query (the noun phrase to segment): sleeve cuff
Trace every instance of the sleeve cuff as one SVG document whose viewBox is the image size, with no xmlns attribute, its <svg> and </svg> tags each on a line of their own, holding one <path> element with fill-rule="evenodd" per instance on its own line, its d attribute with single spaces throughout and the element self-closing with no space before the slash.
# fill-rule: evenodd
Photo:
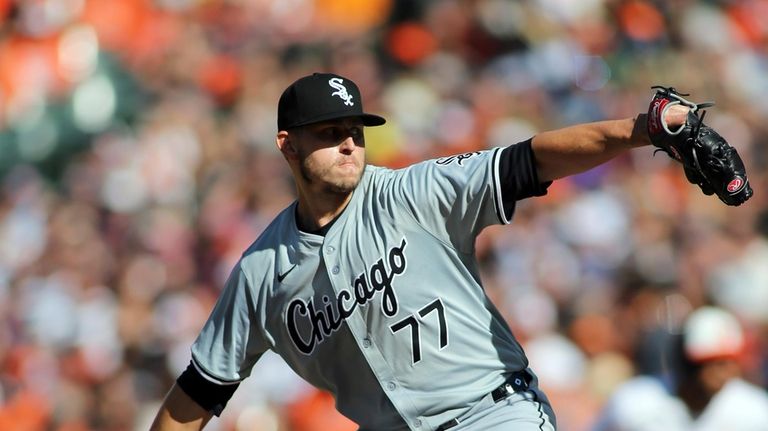
<svg viewBox="0 0 768 431">
<path fill-rule="evenodd" d="M 178 377 L 177 382 L 178 386 L 193 400 L 204 409 L 219 417 L 227 403 L 238 387 L 240 382 L 226 383 L 217 383 L 210 379 L 204 374 L 200 370 L 194 363 L 194 361 L 190 361 L 190 363 L 184 372 Z"/>
</svg>

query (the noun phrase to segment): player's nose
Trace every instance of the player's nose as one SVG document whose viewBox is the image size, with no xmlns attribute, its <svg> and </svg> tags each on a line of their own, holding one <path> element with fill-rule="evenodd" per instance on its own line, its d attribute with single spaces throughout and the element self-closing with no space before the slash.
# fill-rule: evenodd
<svg viewBox="0 0 768 431">
<path fill-rule="evenodd" d="M 339 151 L 345 154 L 351 154 L 355 149 L 356 145 L 355 140 L 351 137 L 353 136 L 348 135 L 339 145 Z"/>
</svg>

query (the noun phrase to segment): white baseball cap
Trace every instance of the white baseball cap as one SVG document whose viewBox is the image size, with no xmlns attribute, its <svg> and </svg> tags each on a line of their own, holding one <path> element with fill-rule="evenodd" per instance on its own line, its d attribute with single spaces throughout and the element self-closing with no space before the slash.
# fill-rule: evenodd
<svg viewBox="0 0 768 431">
<path fill-rule="evenodd" d="M 707 361 L 715 359 L 734 358 L 742 353 L 744 346 L 744 334 L 740 323 L 732 314 L 718 307 L 706 306 L 696 310 L 689 315 L 684 325 L 684 347 L 685 353 L 690 360 L 697 362 Z"/>
</svg>

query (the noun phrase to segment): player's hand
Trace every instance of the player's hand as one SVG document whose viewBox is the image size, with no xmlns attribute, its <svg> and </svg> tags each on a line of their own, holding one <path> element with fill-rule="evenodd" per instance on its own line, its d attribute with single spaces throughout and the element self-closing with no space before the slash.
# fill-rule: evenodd
<svg viewBox="0 0 768 431">
<path fill-rule="evenodd" d="M 745 202 L 754 194 L 749 183 L 744 165 L 737 151 L 713 129 L 704 124 L 703 119 L 706 112 L 701 109 L 715 105 L 712 103 L 697 104 L 687 100 L 673 88 L 661 87 L 654 87 L 657 91 L 650 103 L 647 122 L 647 131 L 652 144 L 683 165 L 686 177 L 692 184 L 697 184 L 706 195 L 717 194 L 721 201 L 728 205 L 737 206 Z"/>
<path fill-rule="evenodd" d="M 689 107 L 682 105 L 678 104 L 669 107 L 664 113 L 664 120 L 670 128 L 674 128 L 679 127 L 685 124 L 687 116 L 690 111 Z"/>
</svg>

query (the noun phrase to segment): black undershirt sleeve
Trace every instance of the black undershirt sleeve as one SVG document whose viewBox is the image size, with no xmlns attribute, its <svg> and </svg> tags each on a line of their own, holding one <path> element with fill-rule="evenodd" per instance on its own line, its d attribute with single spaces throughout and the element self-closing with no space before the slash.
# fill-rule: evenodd
<svg viewBox="0 0 768 431">
<path fill-rule="evenodd" d="M 504 210 L 505 214 L 511 214 L 516 201 L 531 197 L 545 195 L 552 181 L 540 182 L 535 164 L 535 160 L 530 139 L 510 146 L 502 150 L 499 165 L 499 173 Z"/>
<path fill-rule="evenodd" d="M 178 377 L 177 382 L 178 386 L 192 399 L 205 410 L 219 417 L 227 403 L 238 387 L 239 383 L 221 385 L 210 381 L 203 377 L 190 361 L 190 363 L 185 371 Z"/>
</svg>

